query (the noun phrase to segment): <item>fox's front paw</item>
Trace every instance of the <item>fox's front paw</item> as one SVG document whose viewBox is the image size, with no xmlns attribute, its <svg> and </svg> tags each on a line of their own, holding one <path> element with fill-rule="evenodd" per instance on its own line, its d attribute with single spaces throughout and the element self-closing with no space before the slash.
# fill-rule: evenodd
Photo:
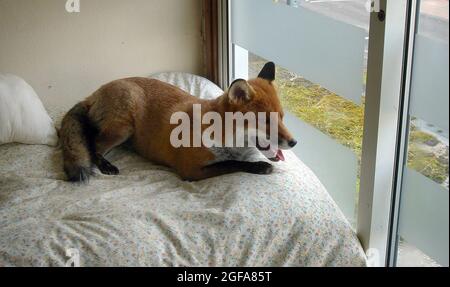
<svg viewBox="0 0 450 287">
<path fill-rule="evenodd" d="M 262 161 L 260 162 L 256 162 L 251 165 L 249 172 L 253 174 L 267 175 L 272 173 L 273 171 L 273 166 L 269 163 Z"/>
<path fill-rule="evenodd" d="M 110 163 L 106 161 L 105 161 L 100 165 L 98 167 L 102 174 L 107 175 L 118 175 L 119 173 L 119 169 Z"/>
</svg>

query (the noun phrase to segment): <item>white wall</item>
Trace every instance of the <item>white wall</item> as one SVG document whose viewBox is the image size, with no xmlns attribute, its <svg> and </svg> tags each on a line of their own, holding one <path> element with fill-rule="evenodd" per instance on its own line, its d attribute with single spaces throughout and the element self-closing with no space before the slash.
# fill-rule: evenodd
<svg viewBox="0 0 450 287">
<path fill-rule="evenodd" d="M 65 8 L 66 0 L 0 0 L 0 73 L 11 73 L 21 76 L 33 86 L 47 107 L 69 107 L 86 97 L 101 85 L 115 79 L 131 76 L 146 76 L 158 71 L 184 71 L 200 74 L 202 70 L 201 13 L 201 0 L 81 0 L 81 13 L 67 13 Z"/>
</svg>

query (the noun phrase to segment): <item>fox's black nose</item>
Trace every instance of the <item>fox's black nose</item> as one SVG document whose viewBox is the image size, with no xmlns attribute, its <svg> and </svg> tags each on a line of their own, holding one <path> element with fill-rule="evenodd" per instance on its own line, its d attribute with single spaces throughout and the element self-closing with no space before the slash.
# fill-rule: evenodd
<svg viewBox="0 0 450 287">
<path fill-rule="evenodd" d="M 294 139 L 293 139 L 289 141 L 288 144 L 291 148 L 295 147 L 296 146 L 298 142 Z"/>
</svg>

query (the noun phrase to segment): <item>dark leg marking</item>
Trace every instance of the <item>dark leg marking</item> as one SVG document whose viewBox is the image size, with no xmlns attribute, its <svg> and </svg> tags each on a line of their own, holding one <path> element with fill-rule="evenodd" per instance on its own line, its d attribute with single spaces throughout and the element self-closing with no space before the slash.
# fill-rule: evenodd
<svg viewBox="0 0 450 287">
<path fill-rule="evenodd" d="M 109 175 L 118 175 L 119 173 L 119 169 L 115 166 L 112 164 L 102 156 L 98 154 L 96 154 L 95 165 L 98 167 L 102 174 Z"/>
<path fill-rule="evenodd" d="M 237 172 L 244 172 L 253 174 L 257 174 L 261 175 L 270 174 L 273 172 L 273 166 L 269 163 L 263 161 L 257 162 L 252 162 L 234 161 L 226 161 L 217 163 L 204 167 L 203 170 L 208 177 L 215 176 Z"/>
</svg>

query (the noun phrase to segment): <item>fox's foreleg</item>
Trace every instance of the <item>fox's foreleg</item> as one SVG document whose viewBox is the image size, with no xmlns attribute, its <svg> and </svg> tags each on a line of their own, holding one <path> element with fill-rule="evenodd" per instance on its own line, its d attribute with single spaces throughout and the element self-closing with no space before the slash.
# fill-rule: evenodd
<svg viewBox="0 0 450 287">
<path fill-rule="evenodd" d="M 230 161 L 224 161 L 205 166 L 196 171 L 193 172 L 193 174 L 185 176 L 184 179 L 191 181 L 197 181 L 215 177 L 223 175 L 230 174 L 238 172 L 243 172 L 252 174 L 265 175 L 273 173 L 273 166 L 269 163 L 263 161 L 257 162 L 251 162 L 228 160 Z"/>
</svg>

